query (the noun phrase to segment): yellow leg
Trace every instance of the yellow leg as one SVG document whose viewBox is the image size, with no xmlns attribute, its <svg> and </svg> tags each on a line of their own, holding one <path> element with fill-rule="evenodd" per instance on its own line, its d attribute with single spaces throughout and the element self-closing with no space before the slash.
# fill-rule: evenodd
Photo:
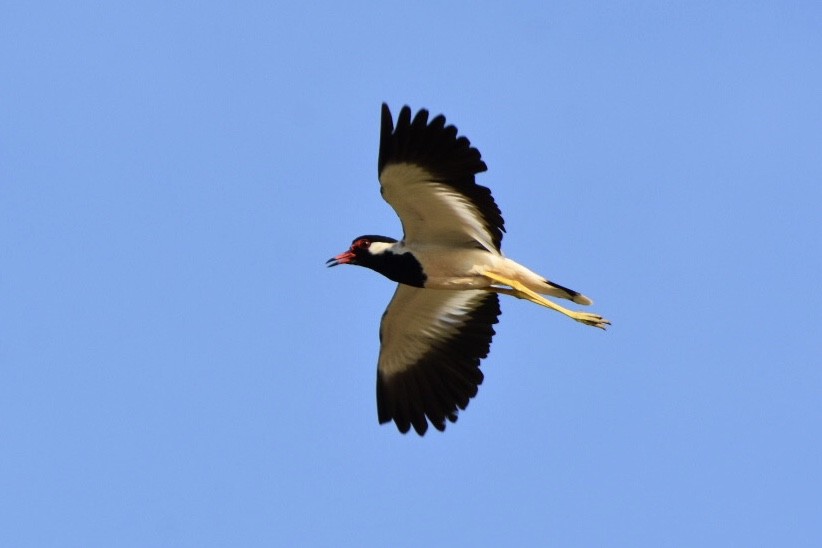
<svg viewBox="0 0 822 548">
<path fill-rule="evenodd" d="M 524 286 L 521 282 L 503 277 L 493 273 L 485 272 L 484 275 L 497 283 L 509 286 L 513 289 L 496 287 L 492 286 L 490 290 L 530 301 L 536 304 L 552 309 L 565 315 L 577 321 L 585 324 L 603 329 L 610 325 L 609 321 L 596 314 L 569 310 L 547 299 Z"/>
</svg>

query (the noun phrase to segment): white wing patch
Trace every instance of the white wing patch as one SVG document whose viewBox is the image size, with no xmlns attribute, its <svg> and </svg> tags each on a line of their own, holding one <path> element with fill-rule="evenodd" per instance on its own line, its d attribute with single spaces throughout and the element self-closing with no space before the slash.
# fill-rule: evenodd
<svg viewBox="0 0 822 548">
<path fill-rule="evenodd" d="M 480 290 L 436 290 L 415 288 L 400 284 L 383 317 L 380 330 L 381 344 L 378 366 L 382 374 L 387 377 L 407 370 L 416 364 L 435 346 L 443 348 L 444 343 L 462 329 L 470 319 L 470 315 L 483 301 L 488 293 Z"/>
<path fill-rule="evenodd" d="M 408 163 L 388 164 L 380 175 L 384 198 L 396 211 L 402 221 L 405 241 L 410 244 L 424 245 L 428 243 L 438 245 L 446 244 L 469 245 L 472 241 L 480 244 L 490 252 L 497 253 L 493 241 L 493 235 L 488 231 L 480 212 L 472 202 L 447 184 L 437 182 L 430 172 L 417 165 Z"/>
</svg>

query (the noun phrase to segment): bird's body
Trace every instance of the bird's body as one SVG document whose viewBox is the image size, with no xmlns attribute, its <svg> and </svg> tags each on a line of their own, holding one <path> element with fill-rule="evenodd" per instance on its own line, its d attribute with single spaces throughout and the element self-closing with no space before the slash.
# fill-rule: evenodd
<svg viewBox="0 0 822 548">
<path fill-rule="evenodd" d="M 459 290 L 464 289 L 488 289 L 496 283 L 485 274 L 492 272 L 507 279 L 518 280 L 529 289 L 537 293 L 570 300 L 583 305 L 590 305 L 592 301 L 583 295 L 553 283 L 522 265 L 493 250 L 468 246 L 462 248 L 432 244 L 415 245 L 400 241 L 398 242 L 373 242 L 370 250 L 373 255 L 392 256 L 387 262 L 396 264 L 393 257 L 401 257 L 408 254 L 420 264 L 419 270 L 424 276 L 424 281 L 416 274 L 417 270 L 413 268 L 400 270 L 396 275 L 392 272 L 387 277 L 399 283 L 431 289 Z"/>
<path fill-rule="evenodd" d="M 356 237 L 349 250 L 329 260 L 329 265 L 354 264 L 371 268 L 399 284 L 396 292 L 383 317 L 380 332 L 381 347 L 378 365 L 377 400 L 380 423 L 394 420 L 401 432 L 407 432 L 411 426 L 422 436 L 429 422 L 442 431 L 447 420 L 456 421 L 458 409 L 464 409 L 482 381 L 479 363 L 488 353 L 499 313 L 498 293 L 525 299 L 558 311 L 582 323 L 605 329 L 609 322 L 598 315 L 568 310 L 540 296 L 547 295 L 586 305 L 592 303 L 586 296 L 552 282 L 503 255 L 500 247 L 505 224 L 488 188 L 475 184 L 474 175 L 487 169 L 477 150 L 439 115 L 428 122 L 428 111 L 420 110 L 412 121 L 410 107 L 402 108 L 395 127 L 388 107 L 383 105 L 378 169 L 382 195 L 401 217 L 405 236 L 399 241 L 382 235 Z"/>
</svg>

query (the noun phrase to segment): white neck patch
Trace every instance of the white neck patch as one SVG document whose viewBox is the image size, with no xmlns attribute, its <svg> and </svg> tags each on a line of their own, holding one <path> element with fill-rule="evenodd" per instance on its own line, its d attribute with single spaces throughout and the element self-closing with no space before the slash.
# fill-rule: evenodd
<svg viewBox="0 0 822 548">
<path fill-rule="evenodd" d="M 385 253 L 385 252 L 394 248 L 396 244 L 395 243 L 379 242 L 372 242 L 369 247 L 369 252 L 373 255 L 379 255 Z"/>
</svg>

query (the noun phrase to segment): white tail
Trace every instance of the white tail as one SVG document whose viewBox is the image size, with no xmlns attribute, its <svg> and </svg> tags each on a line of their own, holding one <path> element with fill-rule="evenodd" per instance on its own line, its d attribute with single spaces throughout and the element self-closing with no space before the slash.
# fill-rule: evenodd
<svg viewBox="0 0 822 548">
<path fill-rule="evenodd" d="M 503 262 L 492 269 L 503 276 L 520 281 L 525 286 L 529 289 L 537 293 L 569 300 L 581 305 L 591 305 L 593 301 L 581 293 L 552 282 L 510 259 L 504 258 Z"/>
</svg>

